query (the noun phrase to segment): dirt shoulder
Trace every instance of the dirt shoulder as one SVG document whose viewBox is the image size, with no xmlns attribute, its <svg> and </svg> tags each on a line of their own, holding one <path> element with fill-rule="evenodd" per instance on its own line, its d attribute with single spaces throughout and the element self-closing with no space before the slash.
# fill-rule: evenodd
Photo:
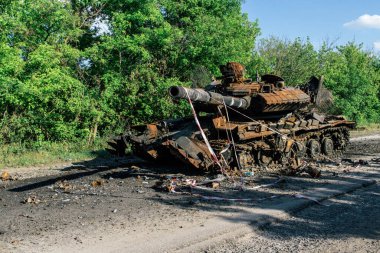
<svg viewBox="0 0 380 253">
<path fill-rule="evenodd" d="M 362 129 L 360 130 L 356 130 L 350 131 L 350 134 L 351 138 L 367 136 L 367 137 L 371 136 L 378 135 L 380 134 L 380 129 Z"/>
</svg>

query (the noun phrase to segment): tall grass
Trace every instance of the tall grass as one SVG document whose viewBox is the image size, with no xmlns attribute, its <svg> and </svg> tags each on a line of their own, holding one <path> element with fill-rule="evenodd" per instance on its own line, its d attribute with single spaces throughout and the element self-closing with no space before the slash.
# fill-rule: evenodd
<svg viewBox="0 0 380 253">
<path fill-rule="evenodd" d="M 111 157 L 105 150 L 106 140 L 102 139 L 97 139 L 95 143 L 90 145 L 85 142 L 40 142 L 29 144 L 16 143 L 12 144 L 2 145 L 0 147 L 0 168 L 11 167 L 22 167 L 42 165 L 66 162 L 72 162 L 91 159 L 98 157 Z"/>
</svg>

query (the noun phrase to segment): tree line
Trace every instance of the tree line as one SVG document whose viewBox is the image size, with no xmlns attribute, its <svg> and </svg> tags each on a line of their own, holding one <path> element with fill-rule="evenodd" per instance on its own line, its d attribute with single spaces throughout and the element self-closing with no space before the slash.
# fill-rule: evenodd
<svg viewBox="0 0 380 253">
<path fill-rule="evenodd" d="M 302 84 L 312 75 L 324 75 L 325 85 L 334 92 L 335 100 L 333 111 L 363 123 L 379 122 L 379 106 L 380 60 L 373 53 L 365 51 L 360 44 L 351 43 L 337 47 L 326 44 L 317 51 L 308 40 L 297 39 L 293 41 L 279 39 L 274 37 L 257 41 L 260 30 L 257 22 L 249 21 L 248 16 L 241 11 L 242 0 L 19 0 L 3 0 L 0 6 L 0 143 L 48 141 L 74 141 L 86 139 L 91 142 L 98 136 L 104 136 L 123 130 L 126 126 L 171 117 L 179 117 L 188 113 L 186 104 L 173 105 L 165 93 L 170 85 L 202 85 L 210 81 L 211 76 L 220 76 L 218 66 L 229 61 L 239 62 L 246 66 L 249 75 L 270 73 L 280 75 L 290 84 Z"/>
</svg>

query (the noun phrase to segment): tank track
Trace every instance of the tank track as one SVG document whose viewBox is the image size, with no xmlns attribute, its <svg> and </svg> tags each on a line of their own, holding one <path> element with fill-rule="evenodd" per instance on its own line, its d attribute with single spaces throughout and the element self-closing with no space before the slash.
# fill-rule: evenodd
<svg viewBox="0 0 380 253">
<path fill-rule="evenodd" d="M 237 141 L 234 146 L 236 150 L 229 144 L 225 138 L 219 139 L 211 139 L 210 143 L 215 152 L 220 155 L 221 160 L 231 173 L 235 175 L 234 171 L 280 171 L 290 175 L 302 171 L 301 167 L 306 163 L 310 161 L 323 160 L 331 160 L 340 157 L 347 146 L 349 142 L 349 132 L 350 126 L 344 126 L 333 127 L 322 129 L 300 129 L 292 134 L 286 135 L 289 136 L 283 139 L 284 135 L 274 134 L 267 136 L 243 141 Z M 112 138 L 108 143 L 110 148 L 106 149 L 111 153 L 118 156 L 125 156 L 126 152 L 129 148 L 127 135 L 122 135 Z M 156 154 L 153 159 L 142 152 L 139 152 L 139 148 L 132 145 L 131 148 L 134 153 L 149 160 L 167 160 L 167 156 L 171 154 L 164 145 L 156 145 L 153 149 Z M 318 171 L 313 171 L 309 174 L 313 176 L 318 176 Z M 211 169 L 205 169 L 211 172 L 221 168 L 216 167 Z M 157 144 L 162 142 L 152 142 Z M 226 149 L 227 145 L 230 148 Z"/>
<path fill-rule="evenodd" d="M 232 167 L 237 167 L 242 170 L 260 170 L 281 171 L 287 174 L 293 174 L 300 171 L 300 167 L 306 162 L 320 160 L 331 160 L 339 158 L 349 143 L 349 128 L 345 126 L 340 126 L 321 130 L 301 131 L 290 138 L 286 140 L 282 140 L 280 136 L 273 135 L 263 138 L 247 142 L 243 144 L 237 144 L 235 145 L 239 161 L 236 162 L 231 153 L 227 160 L 231 162 Z M 219 153 L 223 144 L 214 142 L 213 145 Z"/>
</svg>

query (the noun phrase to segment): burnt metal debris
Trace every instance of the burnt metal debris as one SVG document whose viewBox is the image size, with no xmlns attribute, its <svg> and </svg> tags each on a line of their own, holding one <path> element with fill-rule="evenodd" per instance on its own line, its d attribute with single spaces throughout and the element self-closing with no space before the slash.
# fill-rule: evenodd
<svg viewBox="0 0 380 253">
<path fill-rule="evenodd" d="M 109 143 L 110 147 L 109 151 L 117 155 L 125 155 L 126 146 L 130 145 L 134 154 L 143 158 L 156 161 L 171 161 L 175 159 L 188 165 L 195 170 L 210 171 L 220 171 L 227 173 L 250 171 L 254 172 L 263 169 L 279 170 L 290 174 L 298 172 L 304 168 L 305 161 L 322 158 L 329 159 L 339 156 L 349 143 L 349 129 L 354 128 L 355 122 L 346 120 L 343 116 L 323 115 L 317 112 L 317 107 L 323 107 L 323 99 L 320 93 L 323 80 L 312 76 L 309 82 L 300 88 L 286 87 L 283 78 L 273 75 L 264 75 L 259 82 L 244 78 L 244 67 L 238 63 L 231 62 L 219 67 L 223 76 L 203 89 L 196 89 L 174 86 L 169 89 L 169 94 L 173 100 L 187 99 L 193 109 L 194 117 L 166 120 L 149 124 L 130 127 L 125 133 L 112 139 Z"/>
</svg>

